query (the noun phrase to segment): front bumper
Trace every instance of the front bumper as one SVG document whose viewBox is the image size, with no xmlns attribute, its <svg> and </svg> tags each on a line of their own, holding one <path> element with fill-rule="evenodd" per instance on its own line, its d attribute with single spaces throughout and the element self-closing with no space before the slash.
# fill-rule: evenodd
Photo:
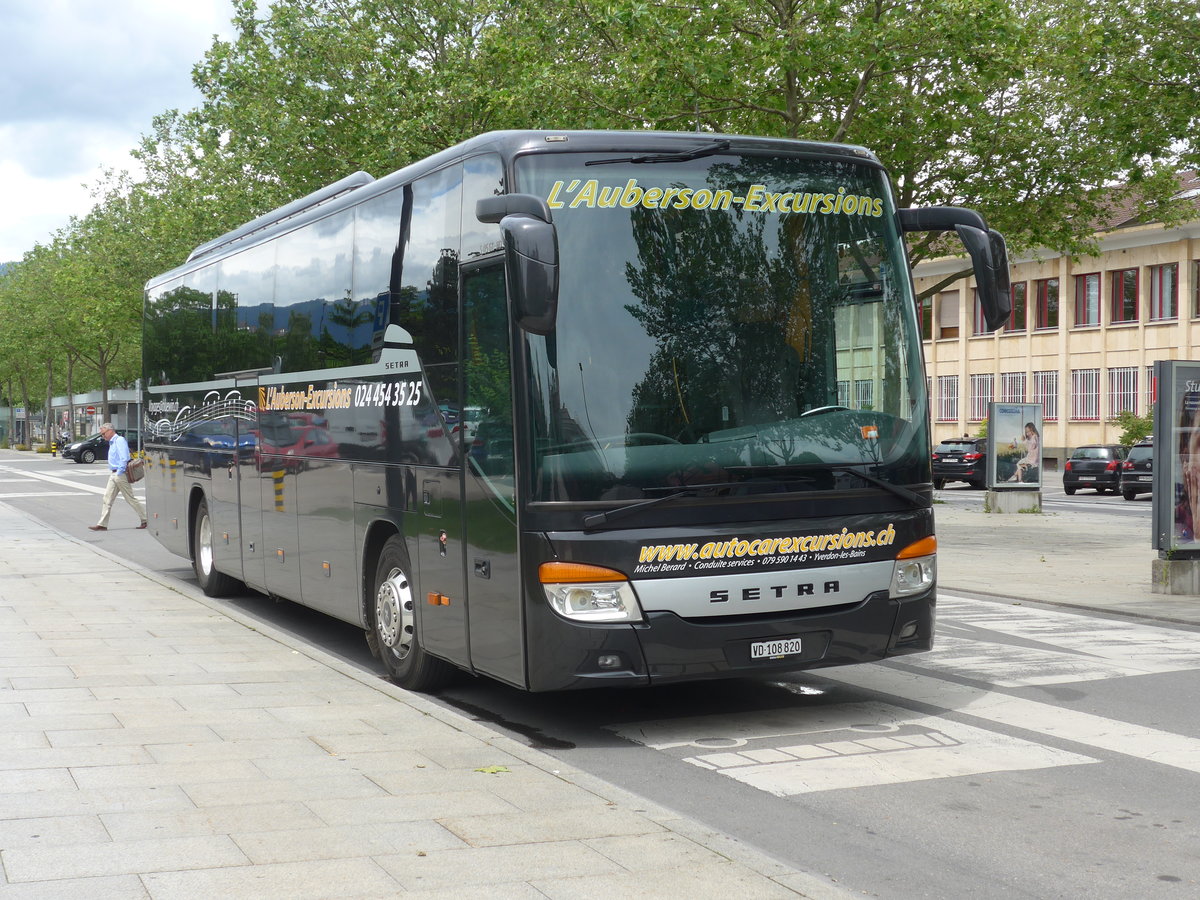
<svg viewBox="0 0 1200 900">
<path fill-rule="evenodd" d="M 798 670 L 873 661 L 931 649 L 935 621 L 936 589 L 902 601 L 889 598 L 886 591 L 875 592 L 860 603 L 807 612 L 687 620 L 671 612 L 648 612 L 645 622 L 634 625 L 585 626 L 539 615 L 530 623 L 538 633 L 532 644 L 529 684 L 530 690 L 553 690 L 589 687 L 649 685 L 716 678 L 768 676 Z M 755 660 L 750 658 L 750 645 L 755 641 L 801 638 L 802 653 L 780 659 Z M 619 658 L 620 666 L 601 667 L 601 658 Z M 901 640 L 901 632 L 912 634 Z"/>
</svg>

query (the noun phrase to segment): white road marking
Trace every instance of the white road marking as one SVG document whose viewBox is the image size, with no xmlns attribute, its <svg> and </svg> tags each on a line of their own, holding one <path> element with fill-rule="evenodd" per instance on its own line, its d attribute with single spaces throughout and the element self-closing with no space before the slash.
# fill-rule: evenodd
<svg viewBox="0 0 1200 900">
<path fill-rule="evenodd" d="M 619 735 L 775 795 L 783 797 L 822 791 L 1099 762 L 1094 758 L 1051 748 L 977 727 L 906 710 L 884 703 L 870 701 L 813 709 L 799 709 L 640 723 L 615 728 Z M 688 755 L 694 749 L 719 751 Z"/>
<path fill-rule="evenodd" d="M 939 608 L 949 616 L 940 622 L 934 651 L 911 660 L 919 668 L 976 678 L 1003 687 L 1061 684 L 1136 675 L 1200 669 L 1200 643 L 1194 633 L 1133 622 L 1081 619 L 1080 615 L 943 595 L 938 598 Z M 1017 639 L 1017 643 L 990 640 L 978 630 Z M 1022 646 L 1021 641 L 1043 646 Z"/>
<path fill-rule="evenodd" d="M 1200 772 L 1200 740 L 1182 735 L 978 688 L 943 681 L 933 677 L 873 664 L 821 670 L 820 676 L 836 682 L 883 693 L 907 701 L 924 703 L 995 724 L 1033 732 L 1049 737 L 1193 772 Z"/>
<path fill-rule="evenodd" d="M 903 658 L 903 669 L 871 664 L 817 670 L 803 683 L 779 682 L 779 686 L 805 697 L 822 694 L 821 679 L 884 695 L 877 700 L 612 725 L 622 737 L 784 798 L 818 791 L 1100 762 L 1095 754 L 1115 754 L 1200 773 L 1200 739 L 1010 695 L 998 689 L 955 683 L 947 675 L 978 679 L 998 688 L 1067 683 L 1200 668 L 1200 643 L 1192 632 L 1133 622 L 1110 621 L 1063 612 L 952 597 L 939 597 L 943 615 L 934 652 Z M 1038 743 L 1039 738 L 1077 745 L 1074 753 Z M 913 704 L 947 711 L 940 715 L 906 708 Z M 1019 737 L 1003 733 L 1018 728 Z"/>
<path fill-rule="evenodd" d="M 0 467 L 0 472 L 20 475 L 27 479 L 33 479 L 60 486 L 72 488 L 74 494 L 85 493 L 104 494 L 104 488 L 79 483 L 60 477 L 33 472 L 21 472 L 6 465 Z M 15 494 L 5 495 L 11 498 L 22 496 L 58 496 L 62 494 L 45 493 L 41 494 Z"/>
<path fill-rule="evenodd" d="M 5 500 L 28 498 L 54 497 L 63 496 L 86 496 L 88 492 L 83 490 L 77 491 L 50 491 L 30 492 L 0 493 L 0 501 Z"/>
</svg>

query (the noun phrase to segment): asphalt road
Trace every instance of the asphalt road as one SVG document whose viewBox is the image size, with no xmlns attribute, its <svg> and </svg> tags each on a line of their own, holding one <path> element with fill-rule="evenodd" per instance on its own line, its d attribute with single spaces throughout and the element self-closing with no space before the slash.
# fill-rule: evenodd
<svg viewBox="0 0 1200 900">
<path fill-rule="evenodd" d="M 532 695 L 466 676 L 436 700 L 642 796 L 695 817 L 802 869 L 828 875 L 855 894 L 888 898 L 1181 897 L 1198 895 L 1200 822 L 1193 799 L 1200 793 L 1200 708 L 1189 699 L 1200 691 L 1200 646 L 1196 629 L 946 593 L 939 598 L 938 644 L 934 652 L 888 664 L 819 670 L 772 681 L 737 680 L 644 690 Z M 113 530 L 98 536 L 85 528 L 96 519 L 106 470 L 29 456 L 18 461 L 0 460 L 0 498 L 58 527 L 149 567 L 190 581 L 189 563 L 160 548 L 122 504 L 114 510 Z M 228 602 L 376 672 L 358 631 L 296 606 L 249 594 Z M 1072 503 L 1117 516 L 1149 516 L 1150 501 L 1086 494 L 1057 498 L 1048 484 L 1044 502 L 1066 504 L 1057 519 L 1068 523 Z M 982 502 L 982 492 L 952 487 L 937 493 L 945 503 Z"/>
</svg>

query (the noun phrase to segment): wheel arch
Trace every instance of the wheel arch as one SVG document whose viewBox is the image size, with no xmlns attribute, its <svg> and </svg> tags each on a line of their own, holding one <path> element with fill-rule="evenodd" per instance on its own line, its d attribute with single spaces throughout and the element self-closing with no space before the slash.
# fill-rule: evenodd
<svg viewBox="0 0 1200 900">
<path fill-rule="evenodd" d="M 380 517 L 369 523 L 364 534 L 360 564 L 360 580 L 359 611 L 363 627 L 369 630 L 373 627 L 369 610 L 377 564 L 384 545 L 395 535 L 403 538 L 411 566 L 414 556 L 408 540 L 403 537 L 403 532 L 399 524 L 392 519 Z M 408 573 L 412 578 L 416 573 Z"/>
</svg>

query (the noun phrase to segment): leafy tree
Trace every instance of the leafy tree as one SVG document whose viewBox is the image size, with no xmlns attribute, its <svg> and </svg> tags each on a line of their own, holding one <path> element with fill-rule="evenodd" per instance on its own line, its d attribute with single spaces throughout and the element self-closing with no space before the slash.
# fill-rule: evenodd
<svg viewBox="0 0 1200 900">
<path fill-rule="evenodd" d="M 1127 447 L 1153 435 L 1153 413 L 1138 417 L 1134 412 L 1125 410 L 1109 421 L 1109 424 L 1122 429 L 1118 442 Z"/>
<path fill-rule="evenodd" d="M 1199 101 L 1194 48 L 1179 53 L 1177 37 L 1197 32 L 1195 6 L 1156 0 L 1031 0 L 931 0 L 915 5 L 871 0 L 724 0 L 720 3 L 568 0 L 422 0 L 402 6 L 389 0 L 297 0 L 260 10 L 253 0 L 237 0 L 234 40 L 216 42 L 194 74 L 206 101 L 197 111 L 163 118 L 141 150 L 163 192 L 215 193 L 262 210 L 360 168 L 381 174 L 483 130 L 508 127 L 661 128 L 759 134 L 864 144 L 877 152 L 893 174 L 900 205 L 959 204 L 978 207 L 1018 250 L 1041 247 L 1077 254 L 1091 249 L 1092 226 L 1109 203 L 1136 195 L 1160 215 L 1171 215 L 1172 171 L 1194 152 Z M 924 237 L 912 247 L 917 260 L 940 249 Z"/>
</svg>

